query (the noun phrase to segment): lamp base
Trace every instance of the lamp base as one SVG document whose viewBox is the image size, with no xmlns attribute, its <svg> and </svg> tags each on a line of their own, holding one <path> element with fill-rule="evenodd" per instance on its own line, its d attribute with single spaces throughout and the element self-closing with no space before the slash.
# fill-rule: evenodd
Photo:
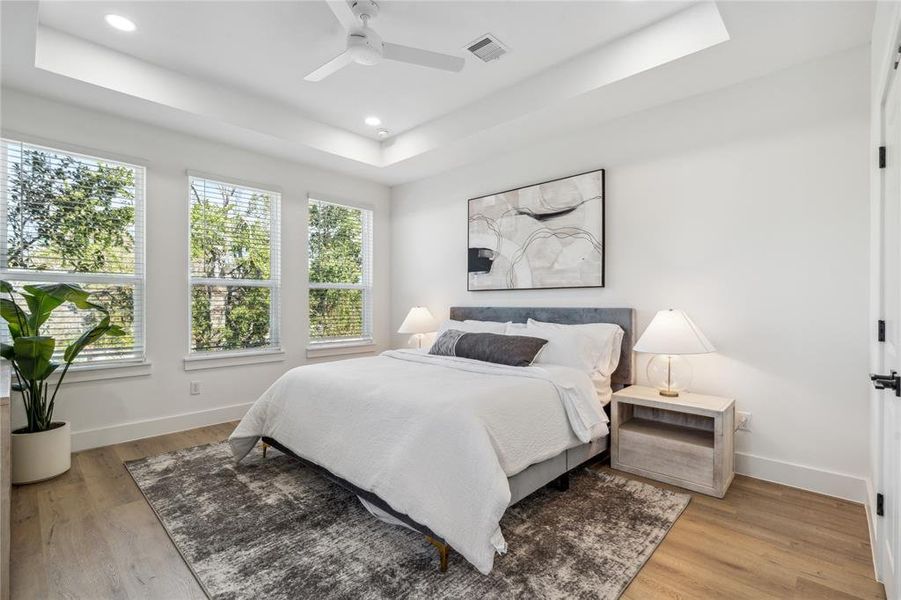
<svg viewBox="0 0 901 600">
<path fill-rule="evenodd" d="M 678 397 L 680 392 L 686 391 L 691 380 L 691 368 L 687 360 L 677 355 L 654 355 L 647 365 L 647 374 L 648 380 L 653 387 L 657 389 L 660 395 L 666 397 Z"/>
</svg>

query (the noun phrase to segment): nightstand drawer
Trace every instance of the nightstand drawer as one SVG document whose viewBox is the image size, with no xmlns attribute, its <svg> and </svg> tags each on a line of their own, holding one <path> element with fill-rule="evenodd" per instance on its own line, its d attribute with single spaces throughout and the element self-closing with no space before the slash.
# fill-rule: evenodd
<svg viewBox="0 0 901 600">
<path fill-rule="evenodd" d="M 714 486 L 714 432 L 705 430 L 688 428 L 668 423 L 637 418 L 633 418 L 620 424 L 618 431 L 619 440 L 618 463 L 624 467 L 631 467 L 707 487 Z"/>
</svg>

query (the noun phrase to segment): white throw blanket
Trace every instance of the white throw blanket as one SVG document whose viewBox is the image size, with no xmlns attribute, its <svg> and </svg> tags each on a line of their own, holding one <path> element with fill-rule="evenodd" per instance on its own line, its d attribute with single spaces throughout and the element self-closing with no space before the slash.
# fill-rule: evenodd
<svg viewBox="0 0 901 600">
<path fill-rule="evenodd" d="M 511 367 L 452 357 L 434 356 L 411 350 L 399 350 L 374 357 L 308 365 L 292 369 L 276 381 L 251 408 L 229 439 L 236 459 L 242 459 L 262 436 L 273 438 L 298 455 L 317 464 L 358 487 L 374 493 L 399 512 L 430 528 L 484 574 L 491 571 L 495 553 L 507 550 L 498 524 L 511 499 L 507 477 L 578 444 L 607 434 L 607 421 L 589 377 L 576 369 L 546 365 L 542 367 Z"/>
</svg>

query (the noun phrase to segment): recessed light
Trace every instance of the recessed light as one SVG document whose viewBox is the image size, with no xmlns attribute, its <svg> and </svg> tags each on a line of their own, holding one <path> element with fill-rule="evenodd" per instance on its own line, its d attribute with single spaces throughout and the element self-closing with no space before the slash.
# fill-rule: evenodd
<svg viewBox="0 0 901 600">
<path fill-rule="evenodd" d="M 113 14 L 108 14 L 104 17 L 107 24 L 120 31 L 131 32 L 136 30 L 136 26 L 134 22 L 129 19 L 119 15 Z"/>
<path fill-rule="evenodd" d="M 379 128 L 376 132 L 377 136 L 380 138 L 386 138 L 388 137 L 390 133 L 387 129 L 381 128 Z"/>
<path fill-rule="evenodd" d="M 376 116 L 369 116 L 365 118 L 365 124 L 372 127 L 376 127 L 381 125 L 381 119 Z"/>
</svg>

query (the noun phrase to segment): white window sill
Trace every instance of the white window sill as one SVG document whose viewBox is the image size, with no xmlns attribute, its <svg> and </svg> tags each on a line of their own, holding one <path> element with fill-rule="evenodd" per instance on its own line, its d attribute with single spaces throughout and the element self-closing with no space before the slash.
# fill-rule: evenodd
<svg viewBox="0 0 901 600">
<path fill-rule="evenodd" d="M 310 343 L 306 351 L 307 358 L 318 358 L 334 356 L 373 353 L 377 350 L 377 345 L 371 340 L 353 340 L 351 341 L 319 342 Z"/>
<path fill-rule="evenodd" d="M 70 367 L 63 381 L 63 386 L 74 383 L 146 376 L 151 374 L 151 363 L 143 361 L 123 361 L 119 363 L 112 362 L 93 364 L 86 364 L 74 365 Z M 58 381 L 63 367 L 61 366 L 55 373 L 48 378 L 48 382 L 54 384 Z M 11 379 L 15 380 L 14 374 Z"/>
<path fill-rule="evenodd" d="M 280 349 L 243 352 L 222 352 L 195 354 L 184 357 L 184 370 L 189 371 L 268 363 L 285 361 L 285 353 Z"/>
</svg>

